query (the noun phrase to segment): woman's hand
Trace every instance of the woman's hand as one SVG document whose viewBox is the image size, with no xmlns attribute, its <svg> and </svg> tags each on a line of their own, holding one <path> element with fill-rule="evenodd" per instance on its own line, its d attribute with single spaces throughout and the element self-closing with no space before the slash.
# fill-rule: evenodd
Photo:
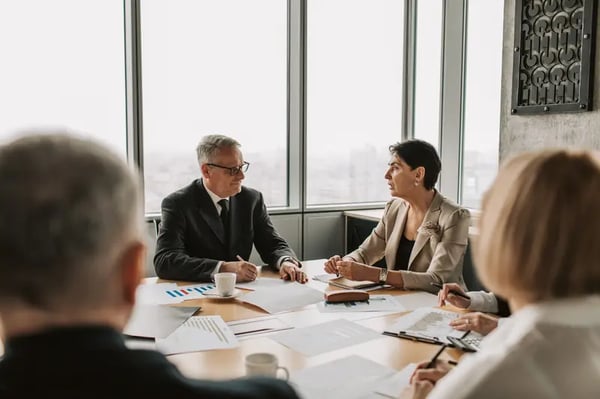
<svg viewBox="0 0 600 399">
<path fill-rule="evenodd" d="M 465 294 L 465 293 L 461 286 L 455 283 L 445 283 L 442 288 L 438 292 L 438 306 L 444 306 L 447 302 L 459 308 L 465 309 L 469 307 L 471 303 L 470 299 L 463 298 L 457 295 L 452 294 L 450 291 L 456 291 Z"/>
<path fill-rule="evenodd" d="M 426 381 L 417 381 L 412 384 L 404 390 L 401 394 L 399 398 L 402 399 L 425 399 L 430 393 L 434 386 L 430 381 L 424 380 Z"/>
<path fill-rule="evenodd" d="M 443 360 L 436 360 L 434 368 L 427 368 L 429 361 L 425 361 L 418 364 L 410 379 L 411 384 L 417 381 L 429 381 L 434 384 L 452 370 L 452 366 L 447 361 Z"/>
<path fill-rule="evenodd" d="M 445 361 L 437 360 L 434 368 L 426 368 L 430 361 L 424 361 L 417 365 L 417 367 L 410 378 L 410 387 L 404 390 L 399 398 L 406 399 L 423 399 L 427 397 L 434 387 L 435 383 L 446 375 L 451 369 L 451 367 L 449 363 Z"/>
<path fill-rule="evenodd" d="M 336 264 L 337 262 L 342 260 L 342 259 L 339 255 L 335 255 L 331 257 L 324 263 L 324 269 L 326 273 L 333 274 L 339 274 L 338 269 Z"/>
<path fill-rule="evenodd" d="M 356 262 L 352 260 L 341 260 L 336 262 L 336 264 L 339 274 L 344 277 L 352 280 L 361 281 L 366 280 L 373 281 L 377 281 L 378 275 L 378 271 L 375 279 L 373 278 L 374 274 L 371 269 L 375 269 L 375 268 Z"/>
<path fill-rule="evenodd" d="M 497 327 L 498 323 L 498 319 L 493 316 L 479 312 L 465 314 L 458 318 L 451 321 L 450 324 L 455 330 L 465 331 L 469 330 L 477 332 L 483 335 L 487 335 Z"/>
</svg>

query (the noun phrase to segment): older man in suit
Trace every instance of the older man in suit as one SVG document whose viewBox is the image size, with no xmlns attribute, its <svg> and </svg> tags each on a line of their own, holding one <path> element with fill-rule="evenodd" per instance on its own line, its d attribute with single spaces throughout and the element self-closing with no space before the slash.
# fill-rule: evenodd
<svg viewBox="0 0 600 399">
<path fill-rule="evenodd" d="M 263 260 L 271 266 L 279 270 L 281 278 L 305 283 L 307 279 L 306 274 L 300 269 L 301 265 L 287 243 L 277 232 L 271 222 L 261 192 L 241 185 L 250 164 L 244 161 L 239 142 L 229 137 L 221 135 L 204 136 L 196 149 L 202 178 L 194 181 L 189 185 L 167 196 L 162 203 L 162 219 L 154 262 L 157 276 L 167 279 L 193 281 L 210 281 L 216 272 L 235 272 L 239 281 L 253 281 L 257 274 L 257 266 L 247 261 L 254 245 Z"/>
</svg>

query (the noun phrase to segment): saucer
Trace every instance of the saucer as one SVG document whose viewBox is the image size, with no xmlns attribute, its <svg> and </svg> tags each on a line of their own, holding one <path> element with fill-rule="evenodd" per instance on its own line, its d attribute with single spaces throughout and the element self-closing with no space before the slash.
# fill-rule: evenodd
<svg viewBox="0 0 600 399">
<path fill-rule="evenodd" d="M 239 289 L 235 288 L 232 294 L 233 295 L 226 296 L 222 296 L 218 294 L 216 288 L 214 288 L 203 292 L 203 296 L 204 295 L 210 298 L 217 299 L 221 299 L 225 300 L 237 298 L 239 296 L 245 293 L 245 292 Z"/>
</svg>

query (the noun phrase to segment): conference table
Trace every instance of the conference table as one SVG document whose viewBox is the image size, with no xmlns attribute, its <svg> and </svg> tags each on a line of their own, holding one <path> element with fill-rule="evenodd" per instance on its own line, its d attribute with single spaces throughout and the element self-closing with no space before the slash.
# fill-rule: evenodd
<svg viewBox="0 0 600 399">
<path fill-rule="evenodd" d="M 383 335 L 379 338 L 356 345 L 312 356 L 306 356 L 287 347 L 269 338 L 275 331 L 238 339 L 240 344 L 238 348 L 185 353 L 168 356 L 169 360 L 177 366 L 184 375 L 195 378 L 212 379 L 223 379 L 243 377 L 245 373 L 244 358 L 251 353 L 264 352 L 275 354 L 279 360 L 279 365 L 287 368 L 291 373 L 352 355 L 357 355 L 399 371 L 410 363 L 417 363 L 432 357 L 440 346 Z M 321 313 L 315 304 L 306 306 L 292 311 L 271 315 L 256 306 L 242 302 L 239 298 L 226 300 L 209 298 L 201 298 L 182 302 L 170 306 L 200 306 L 201 310 L 195 315 L 219 315 L 227 322 L 265 318 L 274 316 L 292 326 L 303 326 L 314 325 L 340 318 L 340 313 Z M 381 333 L 404 313 L 384 314 L 373 312 L 354 312 L 351 321 Z M 321 291 L 339 290 L 323 282 L 312 280 L 313 275 L 324 274 L 323 267 L 324 259 L 303 262 L 303 269 L 309 276 L 308 285 Z M 449 348 L 439 358 L 449 360 L 458 360 L 462 354 L 460 350 Z M 266 267 L 260 267 L 258 278 L 279 278 L 278 273 Z M 411 292 L 397 289 L 379 289 L 370 294 L 404 295 Z M 154 278 L 145 279 L 146 285 L 173 281 Z M 193 283 L 176 282 L 181 286 Z"/>
</svg>

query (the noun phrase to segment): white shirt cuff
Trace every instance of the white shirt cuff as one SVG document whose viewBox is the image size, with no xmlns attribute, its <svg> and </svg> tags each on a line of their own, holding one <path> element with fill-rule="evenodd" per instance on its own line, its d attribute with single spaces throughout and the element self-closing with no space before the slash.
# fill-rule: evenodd
<svg viewBox="0 0 600 399">
<path fill-rule="evenodd" d="M 217 273 L 219 273 L 221 267 L 224 262 L 223 261 L 219 261 L 216 266 L 213 270 L 210 275 L 211 279 L 215 280 L 214 279 L 214 275 Z"/>
<path fill-rule="evenodd" d="M 491 313 L 498 313 L 498 305 L 496 297 L 492 294 L 484 291 L 470 291 L 466 294 L 471 298 L 471 302 L 468 309 L 473 311 L 477 311 Z"/>
</svg>

